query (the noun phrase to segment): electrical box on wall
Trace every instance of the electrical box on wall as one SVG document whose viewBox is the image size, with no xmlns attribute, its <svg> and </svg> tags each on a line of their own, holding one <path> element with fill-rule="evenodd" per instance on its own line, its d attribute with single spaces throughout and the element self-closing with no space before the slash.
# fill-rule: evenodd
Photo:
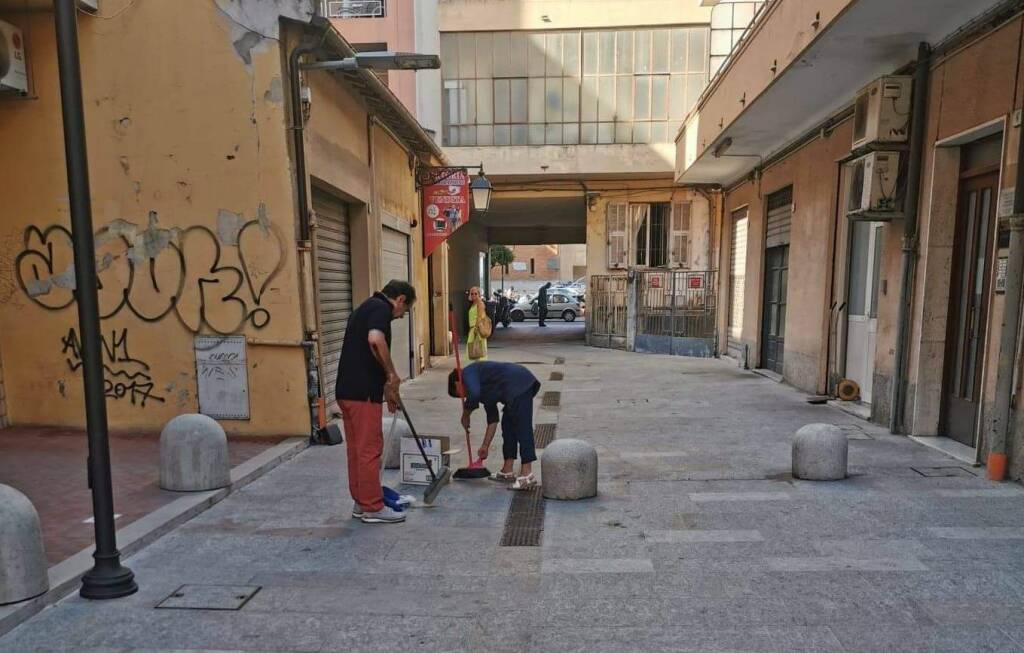
<svg viewBox="0 0 1024 653">
<path fill-rule="evenodd" d="M 874 220 L 885 219 L 885 216 L 895 217 L 901 208 L 899 183 L 900 175 L 900 152 L 872 152 L 851 162 L 847 174 L 847 216 L 851 218 L 866 217 Z"/>
<path fill-rule="evenodd" d="M 876 80 L 861 90 L 856 96 L 854 108 L 853 149 L 878 143 L 904 143 L 908 141 L 912 104 L 912 76 L 885 76 Z"/>
<path fill-rule="evenodd" d="M 0 20 L 0 93 L 11 93 L 26 94 L 28 90 L 28 82 L 24 44 L 21 30 L 7 22 Z"/>
</svg>

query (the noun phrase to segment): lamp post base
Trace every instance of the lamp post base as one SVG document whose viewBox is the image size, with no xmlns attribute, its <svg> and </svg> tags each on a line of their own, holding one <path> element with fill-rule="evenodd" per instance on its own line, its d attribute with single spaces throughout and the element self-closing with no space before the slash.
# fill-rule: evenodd
<svg viewBox="0 0 1024 653">
<path fill-rule="evenodd" d="M 134 573 L 128 568 L 121 565 L 119 560 L 120 554 L 116 552 L 113 556 L 107 557 L 94 555 L 96 562 L 95 566 L 82 577 L 82 585 L 79 593 L 81 597 L 92 600 L 103 600 L 119 598 L 133 594 L 139 590 L 134 578 Z"/>
</svg>

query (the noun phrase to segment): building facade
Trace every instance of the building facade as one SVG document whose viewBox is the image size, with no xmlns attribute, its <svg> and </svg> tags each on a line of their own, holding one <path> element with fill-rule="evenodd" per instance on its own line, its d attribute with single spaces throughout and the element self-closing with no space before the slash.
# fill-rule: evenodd
<svg viewBox="0 0 1024 653">
<path fill-rule="evenodd" d="M 563 1 L 442 0 L 438 4 L 441 54 L 441 143 L 452 162 L 482 167 L 495 187 L 490 210 L 451 239 L 450 279 L 455 300 L 480 280 L 475 262 L 491 242 L 509 245 L 585 245 L 587 279 L 610 277 L 625 279 L 633 271 L 711 270 L 717 263 L 706 245 L 710 241 L 713 197 L 673 184 L 675 133 L 707 83 L 711 62 L 711 9 L 698 1 Z M 625 323 L 614 322 L 625 347 Z"/>
<path fill-rule="evenodd" d="M 1022 289 L 1006 286 L 1014 195 L 1022 102 L 1016 83 L 1021 66 L 1022 3 L 1008 1 L 892 3 L 876 0 L 836 0 L 814 4 L 778 0 L 766 3 L 686 122 L 677 140 L 677 183 L 709 185 L 720 190 L 722 270 L 720 338 L 740 364 L 767 370 L 808 393 L 847 395 L 850 408 L 899 432 L 930 438 L 965 459 L 990 463 L 990 474 L 999 478 L 1000 456 L 1009 455 L 1010 474 L 1018 479 L 1024 469 L 1019 416 L 999 417 L 1018 389 L 1011 377 L 1020 364 L 1015 315 L 1004 318 L 1006 299 Z M 844 56 L 851 38 L 859 38 L 858 57 Z"/>
<path fill-rule="evenodd" d="M 290 64 L 344 58 L 355 52 L 326 19 L 315 16 L 316 3 L 134 3 L 109 0 L 99 16 L 81 15 L 79 25 L 110 427 L 155 432 L 174 415 L 197 411 L 215 416 L 230 434 L 305 435 L 331 413 L 340 347 L 349 311 L 390 278 L 409 279 L 423 299 L 408 318 L 393 325 L 395 365 L 408 377 L 429 364 L 429 298 L 445 289 L 428 284 L 428 268 L 415 227 L 420 216 L 415 167 L 444 162 L 442 153 L 395 95 L 370 72 L 295 71 Z M 0 132 L 9 145 L 3 154 L 5 208 L 0 219 L 0 348 L 10 424 L 80 427 L 84 424 L 77 321 L 52 13 L 6 11 L 0 18 L 20 29 L 27 45 L 31 84 L 27 95 L 0 99 Z M 433 264 L 445 268 L 441 250 Z"/>
</svg>

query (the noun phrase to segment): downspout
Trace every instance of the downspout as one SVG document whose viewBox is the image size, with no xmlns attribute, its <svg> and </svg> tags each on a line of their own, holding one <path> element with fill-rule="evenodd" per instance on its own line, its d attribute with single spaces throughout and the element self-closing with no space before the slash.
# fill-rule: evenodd
<svg viewBox="0 0 1024 653">
<path fill-rule="evenodd" d="M 928 87 L 931 59 L 931 48 L 929 44 L 920 42 L 914 76 L 912 118 L 907 185 L 904 203 L 904 232 L 902 244 L 902 274 L 898 314 L 898 327 L 895 351 L 895 369 L 893 378 L 892 403 L 889 428 L 892 433 L 905 433 L 905 423 L 904 418 L 908 379 L 909 338 L 911 314 L 912 288 L 918 251 L 918 220 L 928 97 Z"/>
<path fill-rule="evenodd" d="M 988 436 L 989 450 L 987 461 L 987 475 L 990 480 L 1004 480 L 1007 467 L 1007 438 L 1009 431 L 1010 411 L 1014 387 L 1014 371 L 1018 350 L 1017 334 L 1022 314 L 1021 288 L 1024 275 L 1024 195 L 1024 129 L 1018 128 L 1018 152 L 1013 215 L 1003 219 L 1011 232 L 1006 274 L 1006 290 L 1000 337 L 1000 350 L 997 365 L 997 378 L 994 402 L 994 414 Z"/>
<path fill-rule="evenodd" d="M 291 112 L 291 124 L 289 128 L 293 138 L 295 179 L 299 227 L 299 257 L 302 261 L 310 251 L 310 213 L 304 145 L 304 125 L 301 102 L 300 58 L 316 50 L 323 43 L 327 34 L 326 30 L 318 37 L 305 36 L 289 55 L 288 66 Z M 307 395 L 309 403 L 310 433 L 314 433 L 321 425 L 320 388 L 319 368 L 316 344 L 311 335 L 314 330 L 319 331 L 315 324 L 312 329 L 309 320 L 308 291 L 300 291 L 301 312 L 304 335 L 302 343 L 307 377 Z M 306 266 L 314 280 L 314 298 L 315 294 L 315 252 L 310 258 L 310 265 Z M 300 275 L 300 284 L 306 286 L 306 275 Z"/>
</svg>

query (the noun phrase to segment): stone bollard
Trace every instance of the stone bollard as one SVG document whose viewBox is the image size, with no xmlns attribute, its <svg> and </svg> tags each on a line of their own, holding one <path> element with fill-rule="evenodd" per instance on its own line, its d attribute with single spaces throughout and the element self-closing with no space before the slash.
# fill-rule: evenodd
<svg viewBox="0 0 1024 653">
<path fill-rule="evenodd" d="M 210 417 L 199 414 L 183 414 L 172 419 L 165 426 L 160 437 L 160 488 L 173 491 L 201 491 L 222 488 L 230 485 L 230 468 L 226 435 L 221 426 Z"/>
<path fill-rule="evenodd" d="M 575 439 L 557 439 L 545 448 L 541 461 L 541 470 L 543 494 L 548 499 L 574 500 L 592 497 L 597 494 L 598 457 L 595 449 L 586 441 Z"/>
<path fill-rule="evenodd" d="M 806 480 L 841 480 L 847 476 L 848 442 L 846 435 L 837 426 L 828 424 L 808 424 L 799 429 L 793 438 L 792 453 L 792 473 L 794 477 Z"/>
<path fill-rule="evenodd" d="M 0 484 L 0 605 L 23 601 L 41 595 L 49 589 L 48 568 L 38 515 L 33 505 L 25 495 L 11 487 Z"/>
<path fill-rule="evenodd" d="M 387 443 L 388 450 L 384 452 L 385 464 L 385 469 L 400 469 L 401 465 L 400 455 L 402 439 L 406 437 L 412 437 L 412 432 L 405 420 L 400 417 L 398 417 L 390 442 Z M 386 413 L 386 410 L 382 420 L 383 433 L 386 440 L 392 425 L 393 416 Z"/>
</svg>

